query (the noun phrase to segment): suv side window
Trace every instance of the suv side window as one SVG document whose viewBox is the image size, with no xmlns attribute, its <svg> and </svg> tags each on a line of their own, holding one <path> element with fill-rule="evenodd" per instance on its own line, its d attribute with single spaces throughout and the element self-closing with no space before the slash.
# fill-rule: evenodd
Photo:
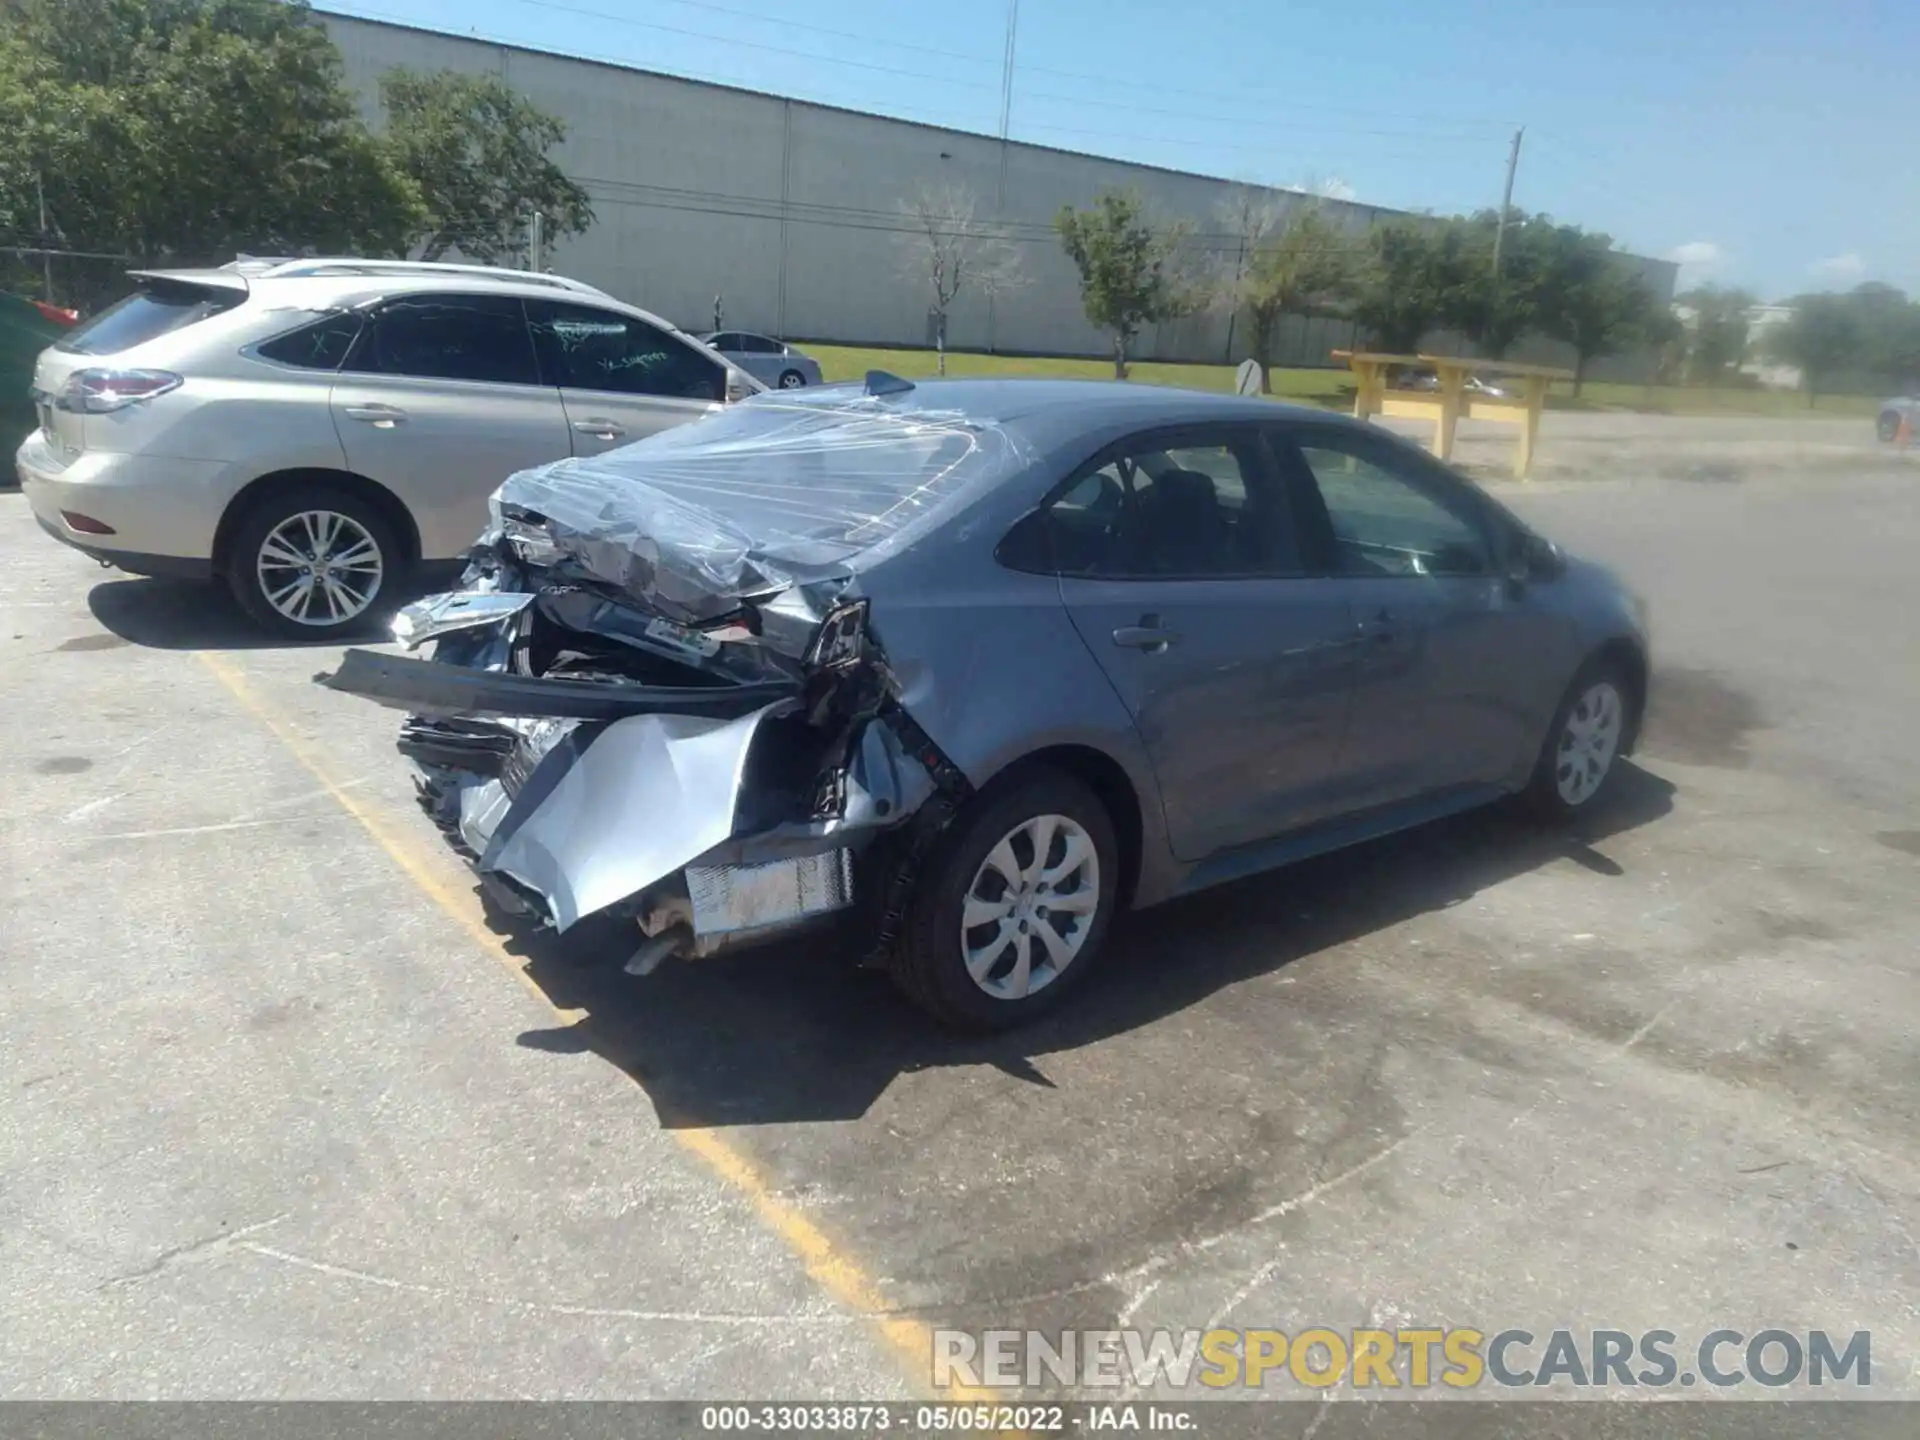
<svg viewBox="0 0 1920 1440">
<path fill-rule="evenodd" d="M 566 388 L 713 401 L 726 399 L 726 369 L 681 341 L 636 318 L 590 306 L 564 302 L 541 300 L 527 302 L 541 369 L 548 383 Z"/>
<path fill-rule="evenodd" d="M 1273 437 L 1283 465 L 1291 454 L 1311 475 L 1330 521 L 1337 568 L 1343 573 L 1382 576 L 1481 576 L 1494 573 L 1495 563 L 1489 540 L 1469 501 L 1448 491 L 1439 478 L 1422 473 L 1416 460 L 1364 434 L 1328 430 L 1298 430 Z"/>
<path fill-rule="evenodd" d="M 413 377 L 535 386 L 541 383 L 521 301 L 512 297 L 430 293 L 396 298 L 378 308 L 343 367 L 350 371 Z"/>
<path fill-rule="evenodd" d="M 304 369 L 335 371 L 339 369 L 361 331 L 362 319 L 358 314 L 343 311 L 329 314 L 316 321 L 257 345 L 253 352 L 262 358 L 283 365 Z"/>
<path fill-rule="evenodd" d="M 1106 578 L 1212 578 L 1297 576 L 1309 572 L 1299 534 L 1283 491 L 1267 465 L 1257 436 L 1249 430 L 1142 437 L 1109 450 L 1046 508 L 1046 541 L 1054 568 L 1059 574 Z"/>
</svg>

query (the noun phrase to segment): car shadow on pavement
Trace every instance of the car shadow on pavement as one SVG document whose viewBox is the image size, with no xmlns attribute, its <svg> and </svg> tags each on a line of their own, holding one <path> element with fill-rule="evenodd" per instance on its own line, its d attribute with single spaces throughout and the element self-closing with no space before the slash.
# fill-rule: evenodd
<svg viewBox="0 0 1920 1440">
<path fill-rule="evenodd" d="M 151 648 L 184 651 L 306 648 L 347 643 L 382 643 L 390 639 L 385 621 L 395 605 L 444 587 L 450 576 L 443 567 L 409 579 L 356 633 L 304 640 L 269 634 L 254 625 L 222 584 L 123 576 L 94 585 L 86 598 L 90 612 L 104 628 L 129 643 Z"/>
<path fill-rule="evenodd" d="M 211 583 L 129 577 L 101 581 L 90 590 L 86 602 L 96 621 L 115 635 L 135 645 L 168 650 L 222 650 L 293 647 L 303 643 L 269 635 L 253 626 L 224 589 Z"/>
<path fill-rule="evenodd" d="M 1059 1011 L 1009 1034 L 980 1036 L 943 1031 L 896 994 L 884 976 L 852 965 L 853 941 L 816 938 L 695 962 L 671 961 L 645 980 L 629 977 L 619 968 L 639 938 L 630 925 L 584 923 L 562 938 L 550 932 L 514 932 L 507 943 L 554 1005 L 586 1012 L 576 1024 L 525 1032 L 519 1044 L 554 1054 L 594 1054 L 623 1070 L 646 1090 L 663 1125 L 671 1128 L 813 1122 L 859 1118 L 901 1074 L 950 1065 L 990 1065 L 1042 1088 L 1051 1086 L 1035 1057 L 1087 1046 L 1185 1010 L 1225 987 L 1281 969 L 1297 959 L 1460 901 L 1512 877 L 1567 858 L 1602 876 L 1620 876 L 1622 868 L 1594 847 L 1670 812 L 1676 787 L 1632 764 L 1623 764 L 1606 808 L 1565 830 L 1543 827 L 1502 806 L 1470 813 L 1120 918 L 1112 928 L 1101 968 Z"/>
</svg>

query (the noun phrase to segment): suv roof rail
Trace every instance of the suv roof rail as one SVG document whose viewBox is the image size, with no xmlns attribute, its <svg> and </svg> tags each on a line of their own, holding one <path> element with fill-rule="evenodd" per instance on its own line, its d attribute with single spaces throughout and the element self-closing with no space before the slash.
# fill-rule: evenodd
<svg viewBox="0 0 1920 1440">
<path fill-rule="evenodd" d="M 290 278 L 347 275 L 405 275 L 440 276 L 540 285 L 571 292 L 612 298 L 598 288 L 566 276 L 499 267 L 436 262 L 366 259 L 350 257 L 318 257 L 276 262 L 258 273 L 273 278 Z"/>
</svg>

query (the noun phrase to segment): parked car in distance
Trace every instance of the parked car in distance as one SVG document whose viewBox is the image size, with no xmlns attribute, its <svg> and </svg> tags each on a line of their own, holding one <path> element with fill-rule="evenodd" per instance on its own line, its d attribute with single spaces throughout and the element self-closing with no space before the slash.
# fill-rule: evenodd
<svg viewBox="0 0 1920 1440">
<path fill-rule="evenodd" d="M 345 259 L 236 262 L 220 269 L 134 272 L 135 292 L 71 331 L 39 355 L 32 379 L 38 426 L 18 448 L 15 467 L 38 522 L 54 538 L 134 574 L 222 580 L 260 627 L 289 637 L 324 638 L 358 625 L 417 564 L 461 556 L 487 521 L 487 498 L 510 473 L 563 457 L 591 455 L 690 420 L 762 388 L 751 376 L 668 323 L 575 280 L 479 267 Z"/>
<path fill-rule="evenodd" d="M 596 912 L 636 925 L 632 973 L 839 918 L 860 955 L 942 1020 L 991 1028 L 1025 1021 L 1084 980 L 1118 914 L 1520 792 L 1552 818 L 1585 814 L 1601 802 L 1638 733 L 1648 691 L 1648 638 L 1641 606 L 1605 569 L 1566 556 L 1460 475 L 1380 427 L 1262 399 L 1096 382 L 952 380 L 915 384 L 874 372 L 866 384 L 767 394 L 613 453 L 529 470 L 501 487 L 468 590 L 407 606 L 394 633 L 433 660 L 352 648 L 323 684 L 407 713 L 399 747 L 422 767 L 421 798 L 500 904 L 563 929 Z"/>
<path fill-rule="evenodd" d="M 1395 388 L 1425 392 L 1437 392 L 1439 388 L 1439 376 L 1431 370 L 1407 370 L 1397 378 Z M 1507 390 L 1473 375 L 1468 375 L 1463 383 L 1463 388 L 1467 394 L 1493 399 L 1510 398 Z"/>
<path fill-rule="evenodd" d="M 822 384 L 821 370 L 816 360 L 796 348 L 774 338 L 752 332 L 738 331 L 719 331 L 704 337 L 704 342 L 731 363 L 741 367 L 770 388 L 793 389 Z"/>
<path fill-rule="evenodd" d="M 1888 399 L 1881 404 L 1876 423 L 1876 430 L 1879 440 L 1884 443 L 1891 443 L 1898 438 L 1903 418 L 1908 424 L 1910 433 L 1920 426 L 1920 398 L 1908 396 Z"/>
</svg>

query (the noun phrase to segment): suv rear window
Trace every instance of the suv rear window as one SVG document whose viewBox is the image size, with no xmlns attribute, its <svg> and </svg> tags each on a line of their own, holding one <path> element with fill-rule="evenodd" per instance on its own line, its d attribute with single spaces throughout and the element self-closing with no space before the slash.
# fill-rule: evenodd
<svg viewBox="0 0 1920 1440">
<path fill-rule="evenodd" d="M 247 297 L 244 291 L 176 284 L 147 285 L 77 327 L 56 344 L 57 351 L 96 355 L 117 353 L 145 343 L 237 306 Z"/>
</svg>

